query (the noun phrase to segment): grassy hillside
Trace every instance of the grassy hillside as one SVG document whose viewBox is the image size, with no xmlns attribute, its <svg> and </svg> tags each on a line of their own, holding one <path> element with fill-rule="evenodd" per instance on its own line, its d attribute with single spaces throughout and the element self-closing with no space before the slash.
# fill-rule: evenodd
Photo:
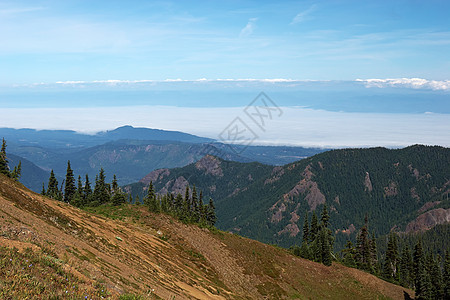
<svg viewBox="0 0 450 300">
<path fill-rule="evenodd" d="M 20 184 L 0 175 L 0 292 L 3 298 L 45 297 L 84 298 L 99 299 L 103 297 L 115 299 L 130 293 L 150 299 L 261 299 L 265 297 L 272 299 L 340 299 L 347 297 L 354 299 L 403 299 L 404 288 L 385 282 L 366 273 L 336 264 L 328 267 L 292 256 L 284 250 L 231 234 L 183 224 L 167 216 L 150 214 L 141 206 L 126 205 L 119 207 L 99 207 L 92 213 L 80 210 L 64 203 L 54 201 L 29 191 Z"/>
</svg>

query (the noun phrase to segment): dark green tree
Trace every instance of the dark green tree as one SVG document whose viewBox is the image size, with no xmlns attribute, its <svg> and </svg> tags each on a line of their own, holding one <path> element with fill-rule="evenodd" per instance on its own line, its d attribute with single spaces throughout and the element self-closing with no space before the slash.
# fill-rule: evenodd
<svg viewBox="0 0 450 300">
<path fill-rule="evenodd" d="M 425 257 L 423 249 L 421 240 L 419 240 L 415 246 L 413 256 L 414 281 L 416 299 L 431 299 L 431 278 L 430 278 L 425 265 Z"/>
<path fill-rule="evenodd" d="M 450 299 L 450 255 L 448 250 L 446 250 L 443 264 L 443 293 L 444 299 Z"/>
<path fill-rule="evenodd" d="M 20 163 L 16 166 L 14 168 L 10 175 L 11 177 L 12 178 L 17 181 L 20 179 L 21 175 L 21 161 L 18 162 Z"/>
<path fill-rule="evenodd" d="M 147 195 L 144 198 L 144 203 L 148 208 L 150 211 L 155 212 L 159 212 L 160 210 L 159 200 L 158 199 L 155 193 L 155 190 L 152 181 L 150 181 Z"/>
<path fill-rule="evenodd" d="M 361 228 L 359 233 L 357 237 L 356 252 L 356 257 L 355 257 L 358 268 L 366 271 L 373 272 L 373 267 L 371 263 L 372 259 L 371 258 L 371 243 L 369 238 L 368 223 L 368 219 L 366 215 L 365 220 L 365 225 Z"/>
<path fill-rule="evenodd" d="M 303 230 L 302 243 L 303 243 L 307 244 L 309 240 L 309 226 L 308 217 L 308 213 L 306 210 L 304 219 Z"/>
<path fill-rule="evenodd" d="M 393 282 L 397 280 L 398 249 L 397 242 L 397 237 L 395 233 L 391 232 L 389 235 L 389 239 L 388 241 L 386 255 L 383 267 L 383 277 L 387 280 Z"/>
<path fill-rule="evenodd" d="M 316 214 L 314 210 L 313 212 L 311 221 L 311 225 L 310 229 L 309 238 L 311 242 L 315 240 L 317 235 L 319 231 L 319 227 L 317 215 Z"/>
<path fill-rule="evenodd" d="M 83 195 L 84 192 L 82 183 L 80 174 L 78 177 L 77 183 L 77 187 L 76 192 L 71 202 L 72 205 L 77 207 L 81 207 L 84 206 L 84 202 Z"/>
<path fill-rule="evenodd" d="M 68 161 L 67 165 L 67 169 L 65 181 L 64 196 L 64 201 L 70 203 L 75 195 L 76 191 L 75 182 L 73 171 L 71 168 L 70 161 Z"/>
<path fill-rule="evenodd" d="M 103 168 L 101 168 L 99 173 L 96 179 L 96 181 L 93 194 L 93 198 L 94 198 L 91 204 L 96 205 L 107 203 L 110 199 L 110 195 L 109 193 L 110 189 L 106 183 L 106 178 L 105 173 Z"/>
<path fill-rule="evenodd" d="M 45 184 L 43 182 L 42 186 L 41 195 L 45 196 L 46 194 Z"/>
<path fill-rule="evenodd" d="M 405 245 L 402 251 L 401 260 L 400 258 L 399 276 L 399 280 L 401 285 L 409 288 L 413 287 L 413 266 L 411 253 L 409 248 L 408 245 Z"/>
<path fill-rule="evenodd" d="M 126 203 L 126 195 L 123 193 L 118 184 L 117 181 L 116 175 L 114 173 L 112 185 L 112 195 L 111 200 L 112 204 L 116 206 Z"/>
<path fill-rule="evenodd" d="M 197 191 L 195 186 L 194 184 L 192 192 L 191 211 L 191 221 L 196 223 L 199 222 L 199 211 L 198 198 Z"/>
<path fill-rule="evenodd" d="M 85 179 L 84 191 L 83 193 L 84 203 L 87 204 L 92 200 L 92 189 L 90 183 L 88 174 L 86 174 Z"/>
<path fill-rule="evenodd" d="M 57 200 L 62 200 L 62 195 L 58 187 L 58 182 L 54 174 L 53 170 L 51 170 L 51 173 L 49 178 L 47 190 L 46 195 L 51 198 Z"/>
<path fill-rule="evenodd" d="M 215 212 L 215 207 L 212 199 L 210 197 L 209 202 L 207 209 L 207 221 L 208 225 L 213 226 L 215 225 L 217 218 Z"/>
<path fill-rule="evenodd" d="M 0 174 L 3 174 L 9 176 L 10 174 L 9 168 L 8 166 L 8 162 L 6 154 L 6 142 L 4 138 L 2 140 L 2 146 L 0 152 Z"/>
<path fill-rule="evenodd" d="M 346 245 L 345 249 L 342 250 L 343 256 L 343 264 L 349 267 L 356 268 L 356 263 L 355 258 L 356 252 L 355 248 L 350 240 L 348 240 Z"/>
</svg>

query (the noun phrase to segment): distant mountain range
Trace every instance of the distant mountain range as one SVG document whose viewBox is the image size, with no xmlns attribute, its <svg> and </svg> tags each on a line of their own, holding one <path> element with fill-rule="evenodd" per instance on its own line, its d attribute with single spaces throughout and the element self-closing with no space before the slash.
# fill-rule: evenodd
<svg viewBox="0 0 450 300">
<path fill-rule="evenodd" d="M 269 166 L 257 163 L 241 163 L 228 161 L 212 156 L 208 156 L 195 163 L 182 168 L 156 170 L 143 177 L 140 182 L 125 186 L 125 190 L 141 197 L 145 195 L 148 184 L 152 180 L 159 193 L 174 192 L 183 192 L 187 184 L 203 191 L 205 198 L 211 197 L 215 200 L 218 217 L 217 227 L 270 243 L 276 243 L 285 247 L 301 243 L 301 232 L 305 213 L 315 211 L 319 214 L 325 202 L 330 210 L 331 223 L 336 234 L 336 247 L 342 247 L 347 239 L 354 239 L 357 232 L 364 222 L 365 214 L 369 217 L 370 231 L 379 236 L 386 234 L 391 230 L 410 232 L 424 231 L 438 224 L 445 224 L 450 221 L 450 204 L 448 197 L 450 190 L 450 148 L 434 147 L 416 145 L 402 149 L 394 150 L 383 148 L 357 149 L 345 149 L 324 152 L 311 157 L 282 166 Z"/>
<path fill-rule="evenodd" d="M 42 174 L 49 174 L 51 168 L 60 179 L 65 176 L 68 159 L 76 176 L 88 174 L 92 181 L 103 166 L 110 181 L 115 173 L 120 184 L 126 184 L 138 181 L 150 171 L 160 168 L 168 168 L 181 167 L 197 161 L 207 154 L 214 154 L 224 159 L 242 162 L 258 161 L 266 164 L 279 165 L 298 160 L 323 151 L 325 149 L 279 146 L 236 146 L 232 148 L 228 145 L 209 139 L 181 132 L 123 126 L 114 130 L 102 132 L 93 135 L 81 134 L 74 131 L 58 130 L 41 130 L 0 128 L 0 137 L 4 137 L 8 145 L 6 153 L 18 156 L 18 160 L 25 159 L 37 166 L 31 168 L 31 165 L 24 166 L 23 175 L 22 180 L 27 186 L 35 191 L 41 191 L 42 181 L 46 182 L 49 177 Z M 41 174 L 36 177 L 35 173 Z"/>
</svg>

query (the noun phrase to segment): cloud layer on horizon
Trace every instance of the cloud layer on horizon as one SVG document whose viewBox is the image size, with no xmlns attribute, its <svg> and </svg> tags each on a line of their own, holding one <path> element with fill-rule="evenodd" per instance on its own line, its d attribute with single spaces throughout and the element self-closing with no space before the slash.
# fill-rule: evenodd
<svg viewBox="0 0 450 300">
<path fill-rule="evenodd" d="M 244 107 L 224 108 L 206 108 L 155 106 L 132 106 L 128 107 L 74 108 L 5 108 L 0 127 L 46 129 L 69 129 L 86 133 L 92 133 L 103 130 L 108 130 L 127 124 L 134 126 L 180 131 L 221 140 L 220 135 L 237 116 L 255 133 L 257 137 L 253 144 L 268 145 L 291 145 L 311 147 L 352 147 L 385 146 L 390 147 L 420 144 L 450 146 L 450 119 L 448 115 L 436 114 L 411 114 L 357 113 L 335 112 L 294 107 L 281 107 L 282 115 L 278 117 L 273 114 L 272 119 L 266 118 L 264 128 L 258 127 L 244 112 Z"/>
</svg>

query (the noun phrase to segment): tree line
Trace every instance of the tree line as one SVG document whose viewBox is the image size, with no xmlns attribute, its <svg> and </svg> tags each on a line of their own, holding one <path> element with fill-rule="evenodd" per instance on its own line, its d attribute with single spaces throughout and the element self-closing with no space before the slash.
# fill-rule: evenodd
<svg viewBox="0 0 450 300">
<path fill-rule="evenodd" d="M 41 194 L 49 197 L 53 199 L 66 202 L 77 207 L 83 207 L 87 206 L 94 207 L 108 203 L 116 206 L 126 203 L 133 203 L 137 205 L 141 204 L 139 197 L 132 199 L 131 194 L 124 193 L 118 184 L 116 175 L 113 175 L 113 179 L 111 183 L 107 183 L 104 169 L 101 168 L 98 175 L 96 175 L 93 189 L 88 175 L 86 173 L 84 183 L 79 175 L 76 182 L 70 161 L 68 161 L 66 175 L 60 186 L 52 169 L 47 186 L 43 183 Z M 186 188 L 184 197 L 179 193 L 176 195 L 169 193 L 162 195 L 156 193 L 152 182 L 150 182 L 147 195 L 143 198 L 143 204 L 152 212 L 169 214 L 185 222 L 211 226 L 216 223 L 215 207 L 212 199 L 210 198 L 208 203 L 204 204 L 202 191 L 198 194 L 195 185 L 191 191 L 189 185 Z"/>
<path fill-rule="evenodd" d="M 8 164 L 8 161 L 6 153 L 6 147 L 7 147 L 5 139 L 3 137 L 2 142 L 2 146 L 0 150 L 0 174 L 3 174 L 17 181 L 20 179 L 21 173 L 21 161 L 19 161 L 19 164 L 11 171 Z"/>
<path fill-rule="evenodd" d="M 314 210 L 313 210 L 310 224 L 308 220 L 308 211 L 305 216 L 301 246 L 294 246 L 289 249 L 292 253 L 303 258 L 322 263 L 330 267 L 334 259 L 347 266 L 363 270 L 390 282 L 415 290 L 416 299 L 450 299 L 450 255 L 447 249 L 444 255 L 434 254 L 430 251 L 425 251 L 420 237 L 412 250 L 406 242 L 400 250 L 399 243 L 399 237 L 395 232 L 391 232 L 388 237 L 387 248 L 382 260 L 377 259 L 380 255 L 374 233 L 370 234 L 367 214 L 364 224 L 358 232 L 355 245 L 348 239 L 345 249 L 341 250 L 341 256 L 333 254 L 333 244 L 334 238 L 329 227 L 329 215 L 325 204 L 322 209 L 320 223 Z"/>
</svg>

